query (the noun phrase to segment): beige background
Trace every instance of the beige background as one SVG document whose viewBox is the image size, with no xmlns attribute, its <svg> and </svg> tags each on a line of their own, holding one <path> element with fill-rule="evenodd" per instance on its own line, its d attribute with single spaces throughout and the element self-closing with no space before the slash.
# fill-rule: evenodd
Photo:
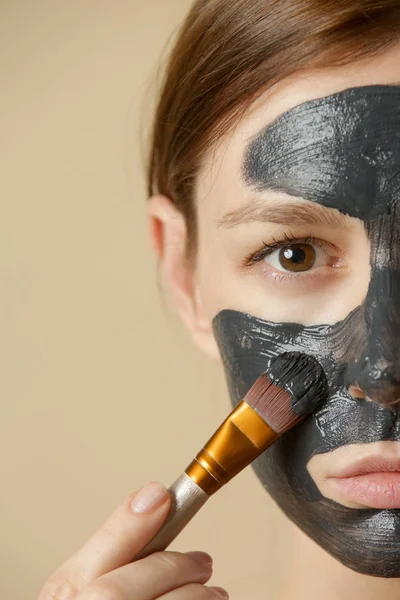
<svg viewBox="0 0 400 600">
<path fill-rule="evenodd" d="M 156 265 L 147 240 L 144 190 L 138 130 L 141 114 L 148 123 L 151 97 L 148 92 L 162 48 L 189 6 L 188 0 L 67 0 L 1 0 L 0 5 L 0 230 L 1 416 L 0 425 L 1 516 L 0 597 L 5 600 L 35 599 L 45 578 L 84 542 L 126 495 L 149 480 L 159 479 L 171 483 L 228 412 L 229 404 L 220 368 L 206 360 L 195 350 L 158 291 Z M 216 496 L 174 544 L 173 549 L 205 549 L 215 558 L 214 584 L 227 587 L 233 600 L 261 599 L 276 598 L 285 576 L 285 565 L 291 547 L 288 526 L 249 468 Z"/>
</svg>

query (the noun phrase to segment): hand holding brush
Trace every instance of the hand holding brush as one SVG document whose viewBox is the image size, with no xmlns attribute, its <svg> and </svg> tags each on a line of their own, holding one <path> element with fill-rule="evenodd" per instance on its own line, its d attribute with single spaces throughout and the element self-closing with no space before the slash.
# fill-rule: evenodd
<svg viewBox="0 0 400 600">
<path fill-rule="evenodd" d="M 268 448 L 286 432 L 302 421 L 327 397 L 327 382 L 322 368 L 315 358 L 296 352 L 288 352 L 280 355 L 272 360 L 267 371 L 253 385 L 244 399 L 236 407 L 190 464 L 186 470 L 169 489 L 171 497 L 171 509 L 164 524 L 151 541 L 133 560 L 137 560 L 158 551 L 165 550 L 212 495 Z"/>
<path fill-rule="evenodd" d="M 201 552 L 162 552 L 204 504 L 214 493 L 279 438 L 307 416 L 326 398 L 327 386 L 323 371 L 316 360 L 299 353 L 287 353 L 279 356 L 270 363 L 266 373 L 257 380 L 247 394 L 212 437 L 168 492 L 162 484 L 150 483 L 123 502 L 99 530 L 95 532 L 82 548 L 60 566 L 44 585 L 38 600 L 164 600 L 207 600 L 228 598 L 227 592 L 221 588 L 205 586 L 212 574 L 212 559 L 208 554 Z"/>
</svg>

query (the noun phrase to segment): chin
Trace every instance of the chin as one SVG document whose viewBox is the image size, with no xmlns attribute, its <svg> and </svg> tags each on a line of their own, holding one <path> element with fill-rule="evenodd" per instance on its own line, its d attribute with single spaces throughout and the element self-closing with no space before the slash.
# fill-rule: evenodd
<svg viewBox="0 0 400 600">
<path fill-rule="evenodd" d="M 324 498 L 313 484 L 311 477 L 303 479 L 304 473 L 299 472 L 297 477 L 286 461 L 288 449 L 283 437 L 253 463 L 253 467 L 259 480 L 288 518 L 294 522 L 300 529 L 333 557 L 345 566 L 358 573 L 377 577 L 392 578 L 400 578 L 400 509 L 383 510 L 371 509 L 351 509 Z"/>
</svg>

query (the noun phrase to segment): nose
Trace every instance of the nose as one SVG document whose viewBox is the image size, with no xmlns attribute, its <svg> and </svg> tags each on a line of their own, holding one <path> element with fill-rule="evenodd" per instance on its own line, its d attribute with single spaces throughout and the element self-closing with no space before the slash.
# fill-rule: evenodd
<svg viewBox="0 0 400 600">
<path fill-rule="evenodd" d="M 400 205 L 396 202 L 387 213 L 378 215 L 366 224 L 370 242 L 371 253 L 370 257 L 371 273 L 370 282 L 363 307 L 364 315 L 365 341 L 357 359 L 348 373 L 348 383 L 357 386 L 367 398 L 386 407 L 400 406 L 400 237 Z"/>
<path fill-rule="evenodd" d="M 375 251 L 378 255 L 373 257 L 372 264 L 376 264 L 371 271 L 371 279 L 364 307 L 365 329 L 366 335 L 364 351 L 355 365 L 354 379 L 348 382 L 357 385 L 369 399 L 387 407 L 400 406 L 400 312 L 399 308 L 400 292 L 400 264 L 397 256 L 390 261 L 390 266 L 377 267 L 376 263 L 379 262 L 378 249 L 383 250 L 375 238 Z M 390 252 L 386 249 L 385 257 Z"/>
</svg>

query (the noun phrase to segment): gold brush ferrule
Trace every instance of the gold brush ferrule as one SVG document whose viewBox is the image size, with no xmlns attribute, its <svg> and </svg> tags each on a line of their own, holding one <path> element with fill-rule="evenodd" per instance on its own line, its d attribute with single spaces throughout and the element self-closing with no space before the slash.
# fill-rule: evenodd
<svg viewBox="0 0 400 600">
<path fill-rule="evenodd" d="M 186 474 L 205 492 L 209 495 L 213 494 L 249 464 L 276 440 L 280 436 L 263 420 L 264 419 L 243 400 L 237 406 L 219 428 L 196 457 L 186 470 Z"/>
</svg>

